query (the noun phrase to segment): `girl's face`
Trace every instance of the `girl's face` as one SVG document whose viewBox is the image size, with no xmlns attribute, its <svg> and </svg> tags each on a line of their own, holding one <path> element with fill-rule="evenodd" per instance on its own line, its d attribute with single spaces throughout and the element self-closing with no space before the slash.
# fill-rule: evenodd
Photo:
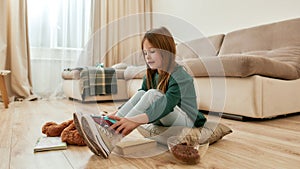
<svg viewBox="0 0 300 169">
<path fill-rule="evenodd" d="M 162 58 L 160 52 L 160 50 L 156 48 L 154 48 L 152 44 L 146 39 L 143 44 L 143 51 L 145 59 L 145 60 L 148 66 L 152 69 L 162 69 Z"/>
</svg>

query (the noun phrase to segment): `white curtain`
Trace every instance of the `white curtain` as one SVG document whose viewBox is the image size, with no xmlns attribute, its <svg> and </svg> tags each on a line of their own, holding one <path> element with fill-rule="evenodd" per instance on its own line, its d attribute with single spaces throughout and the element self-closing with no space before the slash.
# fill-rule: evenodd
<svg viewBox="0 0 300 169">
<path fill-rule="evenodd" d="M 33 89 L 34 93 L 44 98 L 62 96 L 62 82 L 61 73 L 65 68 L 74 67 L 81 52 L 88 40 L 91 34 L 91 0 L 28 0 L 28 11 L 29 33 L 31 59 L 32 73 Z"/>
</svg>

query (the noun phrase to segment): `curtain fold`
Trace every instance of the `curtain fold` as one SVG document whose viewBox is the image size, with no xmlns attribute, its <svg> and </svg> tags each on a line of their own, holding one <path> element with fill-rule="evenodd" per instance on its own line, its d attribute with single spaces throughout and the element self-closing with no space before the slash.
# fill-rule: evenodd
<svg viewBox="0 0 300 169">
<path fill-rule="evenodd" d="M 93 0 L 92 17 L 92 29 L 93 35 L 86 46 L 84 55 L 79 59 L 79 63 L 83 65 L 96 65 L 102 62 L 107 67 L 114 65 L 125 60 L 133 60 L 131 63 L 140 56 L 140 46 L 141 38 L 146 31 L 152 27 L 152 0 L 146 0 Z"/>
<path fill-rule="evenodd" d="M 0 43 L 0 56 L 1 60 L 0 69 L 6 69 L 11 70 L 11 74 L 8 77 L 8 81 L 7 85 L 8 91 L 9 96 L 13 96 L 18 97 L 25 98 L 29 97 L 32 93 L 31 73 L 30 64 L 30 53 L 28 36 L 27 13 L 27 0 L 21 0 L 23 1 L 15 0 L 1 0 L 0 10 L 2 14 L 1 20 Z"/>
</svg>

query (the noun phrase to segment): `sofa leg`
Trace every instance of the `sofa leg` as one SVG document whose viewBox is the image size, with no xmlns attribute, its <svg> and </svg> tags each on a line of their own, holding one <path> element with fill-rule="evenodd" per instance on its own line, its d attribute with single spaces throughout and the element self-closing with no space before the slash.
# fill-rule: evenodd
<svg viewBox="0 0 300 169">
<path fill-rule="evenodd" d="M 218 116 L 224 118 L 235 120 L 242 121 L 247 121 L 251 119 L 252 118 L 248 117 L 237 115 L 225 113 L 216 112 L 212 112 L 201 110 L 201 112 L 205 113 L 203 114 L 208 114 L 214 116 Z"/>
<path fill-rule="evenodd" d="M 246 121 L 250 119 L 248 118 L 243 116 L 230 114 L 224 113 L 223 112 L 222 117 L 235 120 L 242 121 Z"/>
</svg>

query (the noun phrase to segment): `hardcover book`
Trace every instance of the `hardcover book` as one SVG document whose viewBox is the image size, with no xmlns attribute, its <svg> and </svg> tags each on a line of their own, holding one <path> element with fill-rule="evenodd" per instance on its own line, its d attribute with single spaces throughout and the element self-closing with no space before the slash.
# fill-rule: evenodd
<svg viewBox="0 0 300 169">
<path fill-rule="evenodd" d="M 43 137 L 39 137 L 34 147 L 34 152 L 46 151 L 53 150 L 60 150 L 67 149 L 67 145 L 66 142 L 62 142 L 60 137 L 51 137 L 41 136 Z"/>
<path fill-rule="evenodd" d="M 139 153 L 142 151 L 149 151 L 149 149 L 152 149 L 156 147 L 156 141 L 150 139 L 144 138 L 140 138 L 142 139 L 138 139 L 126 141 L 122 141 L 116 145 L 115 149 L 114 150 L 117 154 L 122 155 L 129 155 L 137 153 Z"/>
</svg>

